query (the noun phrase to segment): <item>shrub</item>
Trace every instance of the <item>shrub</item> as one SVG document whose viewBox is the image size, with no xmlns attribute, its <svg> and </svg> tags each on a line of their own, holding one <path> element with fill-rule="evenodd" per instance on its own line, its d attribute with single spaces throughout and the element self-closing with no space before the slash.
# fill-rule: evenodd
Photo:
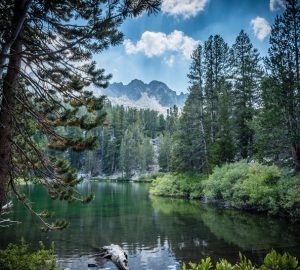
<svg viewBox="0 0 300 270">
<path fill-rule="evenodd" d="M 282 174 L 278 167 L 274 166 L 268 166 L 260 164 L 256 162 L 249 164 L 245 161 L 241 161 L 235 163 L 227 164 L 221 167 L 216 168 L 205 183 L 204 194 L 208 199 L 222 199 L 229 206 L 245 209 L 254 209 L 260 211 L 278 211 L 278 201 L 279 197 L 278 190 L 278 183 L 282 175 Z"/>
<path fill-rule="evenodd" d="M 221 167 L 216 167 L 213 171 L 212 175 L 210 175 L 209 180 L 204 183 L 205 185 L 204 192 L 205 196 L 209 199 L 223 199 L 225 200 L 232 197 L 232 192 L 233 192 L 232 188 L 237 182 L 242 181 L 246 178 L 247 173 L 249 165 L 244 161 L 240 161 L 242 162 L 232 163 L 226 164 Z"/>
<path fill-rule="evenodd" d="M 159 177 L 163 177 L 164 175 L 164 173 L 160 172 L 155 172 L 151 173 L 139 176 L 137 180 L 135 181 L 140 182 L 152 182 Z"/>
<path fill-rule="evenodd" d="M 155 195 L 163 196 L 180 197 L 186 197 L 189 195 L 184 192 L 180 186 L 181 182 L 176 176 L 169 174 L 162 176 L 153 181 L 152 185 L 150 189 L 150 194 Z"/>
<path fill-rule="evenodd" d="M 40 242 L 39 250 L 32 252 L 29 249 L 29 245 L 22 240 L 20 245 L 9 244 L 6 249 L 0 251 L 0 269 L 3 270 L 42 270 L 40 269 L 47 270 L 57 270 L 56 263 L 56 259 L 54 254 L 54 250 L 53 246 L 49 249 L 45 249 L 44 245 Z"/>
<path fill-rule="evenodd" d="M 179 174 L 177 175 L 167 174 L 162 177 L 158 177 L 157 179 L 153 181 L 150 190 L 151 195 L 166 196 L 175 197 L 196 198 L 201 198 L 203 195 L 203 175 L 197 175 Z"/>
<path fill-rule="evenodd" d="M 211 269 L 220 270 L 299 270 L 298 261 L 296 257 L 294 257 L 287 253 L 283 255 L 278 254 L 276 251 L 272 250 L 269 254 L 267 254 L 262 265 L 258 268 L 255 267 L 250 260 L 240 254 L 240 258 L 239 262 L 233 265 L 226 260 L 222 259 L 217 263 L 215 268 L 214 268 L 210 258 L 202 259 L 199 264 L 189 263 L 189 267 L 184 264 L 181 268 L 181 270 L 213 270 Z"/>
<path fill-rule="evenodd" d="M 278 184 L 279 201 L 279 205 L 280 211 L 284 214 L 294 218 L 300 218 L 300 175 L 292 177 L 285 176 Z"/>
</svg>

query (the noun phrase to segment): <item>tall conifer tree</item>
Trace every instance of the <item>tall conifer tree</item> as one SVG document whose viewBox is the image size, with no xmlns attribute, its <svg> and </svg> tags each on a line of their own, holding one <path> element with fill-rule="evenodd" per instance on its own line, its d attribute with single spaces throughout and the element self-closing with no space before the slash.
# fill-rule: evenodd
<svg viewBox="0 0 300 270">
<path fill-rule="evenodd" d="M 300 58 L 300 7 L 297 0 L 287 0 L 285 12 L 276 18 L 271 31 L 269 55 L 266 61 L 266 66 L 269 72 L 269 76 L 264 80 L 262 97 L 263 99 L 263 107 L 262 122 L 265 126 L 261 125 L 261 130 L 263 130 L 265 135 L 270 139 L 266 140 L 266 148 L 270 146 L 269 141 L 277 141 L 277 148 L 282 148 L 281 156 L 284 157 L 292 156 L 295 170 L 300 172 Z M 280 134 L 274 132 L 280 127 Z M 279 139 L 278 135 L 282 136 Z"/>
<path fill-rule="evenodd" d="M 250 125 L 252 121 L 255 113 L 255 109 L 258 105 L 259 90 L 260 86 L 260 81 L 262 74 L 262 70 L 260 66 L 260 59 L 258 51 L 254 49 L 249 37 L 246 33 L 242 30 L 236 39 L 235 43 L 232 48 L 232 56 L 234 88 L 233 95 L 233 108 L 236 138 L 238 143 L 237 148 L 238 148 L 240 157 L 245 158 L 252 156 L 253 152 L 254 136 L 254 132 Z"/>
</svg>

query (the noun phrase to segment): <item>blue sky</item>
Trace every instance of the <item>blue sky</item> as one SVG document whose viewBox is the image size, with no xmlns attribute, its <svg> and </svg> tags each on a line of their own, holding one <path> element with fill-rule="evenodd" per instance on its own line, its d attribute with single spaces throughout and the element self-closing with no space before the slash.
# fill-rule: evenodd
<svg viewBox="0 0 300 270">
<path fill-rule="evenodd" d="M 94 56 L 98 65 L 114 75 L 111 82 L 120 82 L 127 83 L 136 78 L 148 83 L 153 80 L 163 81 L 172 89 L 178 92 L 187 92 L 188 80 L 186 76 L 190 63 L 189 55 L 198 42 L 205 42 L 210 35 L 220 34 L 229 45 L 233 44 L 238 34 L 242 28 L 249 34 L 255 48 L 259 50 L 262 56 L 267 54 L 270 27 L 276 15 L 282 12 L 283 0 L 163 0 L 162 10 L 159 14 L 148 16 L 144 15 L 138 18 L 126 20 L 121 29 L 125 35 L 125 40 L 123 44 L 113 47 L 99 55 Z"/>
</svg>

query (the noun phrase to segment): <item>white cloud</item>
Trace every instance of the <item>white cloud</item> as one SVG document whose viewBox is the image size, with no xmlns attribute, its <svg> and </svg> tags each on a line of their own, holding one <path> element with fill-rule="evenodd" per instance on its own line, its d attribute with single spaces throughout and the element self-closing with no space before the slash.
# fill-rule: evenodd
<svg viewBox="0 0 300 270">
<path fill-rule="evenodd" d="M 175 30 L 168 35 L 164 33 L 160 32 L 153 32 L 147 31 L 143 33 L 140 40 L 135 44 L 130 40 L 125 40 L 124 44 L 126 53 L 131 54 L 144 53 L 148 57 L 158 56 L 162 55 L 167 52 L 178 52 L 182 54 L 184 58 L 189 59 L 192 52 L 195 48 L 199 42 L 190 37 L 185 35 L 183 32 Z"/>
<path fill-rule="evenodd" d="M 176 56 L 172 55 L 169 57 L 165 57 L 163 61 L 161 62 L 163 63 L 170 67 L 173 67 L 175 61 L 175 57 Z"/>
<path fill-rule="evenodd" d="M 169 14 L 173 16 L 182 16 L 183 18 L 187 18 L 196 16 L 199 12 L 203 11 L 205 7 L 208 2 L 208 0 L 163 0 L 161 8 L 162 12 L 165 13 Z"/>
<path fill-rule="evenodd" d="M 262 41 L 263 40 L 269 35 L 271 31 L 271 27 L 267 20 L 261 17 L 256 17 L 255 19 L 251 20 L 251 23 L 254 34 L 256 38 Z"/>
<path fill-rule="evenodd" d="M 275 11 L 281 8 L 285 8 L 285 0 L 270 0 L 270 9 L 271 11 Z"/>
</svg>

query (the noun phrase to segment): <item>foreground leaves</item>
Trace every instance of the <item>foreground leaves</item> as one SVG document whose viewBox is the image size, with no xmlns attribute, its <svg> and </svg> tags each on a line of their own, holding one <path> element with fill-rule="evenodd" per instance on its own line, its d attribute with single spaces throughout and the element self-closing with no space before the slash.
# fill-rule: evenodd
<svg viewBox="0 0 300 270">
<path fill-rule="evenodd" d="M 298 266 L 298 261 L 296 257 L 294 257 L 287 253 L 285 253 L 282 255 L 278 253 L 274 250 L 273 250 L 267 254 L 264 260 L 264 263 L 259 267 L 254 266 L 251 261 L 241 254 L 240 255 L 239 263 L 238 261 L 235 265 L 233 265 L 225 259 L 222 259 L 217 263 L 215 269 L 212 263 L 210 257 L 201 260 L 200 264 L 190 263 L 187 267 L 184 263 L 180 270 L 213 270 L 211 269 L 220 270 L 299 270 L 300 266 Z"/>
</svg>

